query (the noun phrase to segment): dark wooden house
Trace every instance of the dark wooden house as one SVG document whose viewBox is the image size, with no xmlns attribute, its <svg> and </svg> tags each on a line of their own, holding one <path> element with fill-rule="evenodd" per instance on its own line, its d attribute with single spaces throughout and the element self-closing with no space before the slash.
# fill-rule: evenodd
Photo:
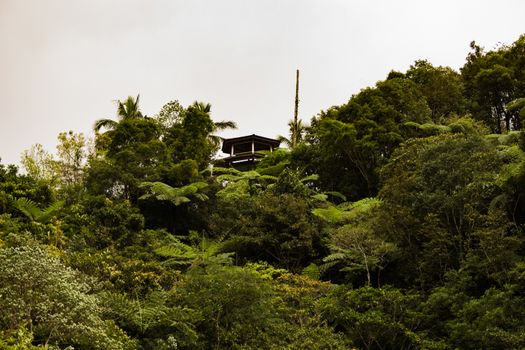
<svg viewBox="0 0 525 350">
<path fill-rule="evenodd" d="M 281 141 L 252 134 L 252 135 L 234 138 L 224 139 L 222 145 L 222 152 L 229 155 L 216 161 L 216 164 L 220 166 L 229 166 L 243 170 L 250 168 L 258 159 L 265 157 L 267 152 L 271 152 L 280 145 Z"/>
</svg>

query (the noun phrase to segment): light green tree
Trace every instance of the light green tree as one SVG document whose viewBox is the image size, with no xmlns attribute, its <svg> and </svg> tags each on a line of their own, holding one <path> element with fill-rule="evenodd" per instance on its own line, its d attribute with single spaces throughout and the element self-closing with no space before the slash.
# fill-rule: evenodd
<svg viewBox="0 0 525 350">
<path fill-rule="evenodd" d="M 29 150 L 25 150 L 22 154 L 21 163 L 28 175 L 38 180 L 43 180 L 51 183 L 52 182 L 56 181 L 56 164 L 51 154 L 45 150 L 41 144 L 34 144 Z"/>
<path fill-rule="evenodd" d="M 0 296 L 0 310 L 0 329 L 15 330 L 23 327 L 34 336 L 33 342 L 39 343 L 45 346 L 54 345 L 61 347 L 73 346 L 81 348 L 104 349 L 128 349 L 133 345 L 127 336 L 110 323 L 106 323 L 100 316 L 100 310 L 97 299 L 91 292 L 88 281 L 82 278 L 78 273 L 67 267 L 47 251 L 39 247 L 0 248 Z"/>
</svg>

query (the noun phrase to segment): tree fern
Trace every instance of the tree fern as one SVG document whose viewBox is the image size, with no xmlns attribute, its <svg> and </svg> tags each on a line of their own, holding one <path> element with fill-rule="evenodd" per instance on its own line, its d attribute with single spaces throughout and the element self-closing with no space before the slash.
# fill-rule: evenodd
<svg viewBox="0 0 525 350">
<path fill-rule="evenodd" d="M 181 187 L 173 187 L 161 182 L 142 182 L 139 187 L 147 190 L 149 192 L 139 198 L 141 199 L 154 198 L 163 201 L 168 201 L 177 206 L 191 201 L 190 196 L 200 201 L 204 201 L 209 198 L 203 193 L 201 191 L 208 187 L 208 184 L 204 182 L 197 182 Z"/>
<path fill-rule="evenodd" d="M 213 166 L 215 167 L 210 167 L 205 169 L 201 171 L 201 174 L 206 175 L 216 175 L 229 174 L 238 175 L 242 173 L 242 172 L 234 168 L 217 167 Z"/>
<path fill-rule="evenodd" d="M 33 201 L 27 198 L 23 197 L 17 199 L 13 201 L 13 206 L 31 220 L 35 220 L 35 219 L 41 212 L 41 211 L 37 204 Z"/>
<path fill-rule="evenodd" d="M 42 223 L 48 222 L 54 215 L 57 211 L 61 209 L 64 204 L 63 200 L 55 202 L 43 209 L 39 208 L 38 204 L 27 198 L 24 197 L 13 200 L 13 206 L 31 220 L 36 221 Z"/>
<path fill-rule="evenodd" d="M 175 265 L 188 268 L 202 267 L 210 265 L 232 265 L 232 253 L 220 253 L 219 251 L 220 245 L 216 242 L 204 239 L 196 246 L 187 245 L 179 241 L 155 249 L 155 253 L 166 259 L 161 264 L 168 265 Z"/>
<path fill-rule="evenodd" d="M 164 258 L 163 264 L 169 266 L 173 265 L 182 266 L 187 266 L 191 265 L 192 261 L 197 257 L 197 252 L 195 252 L 194 248 L 180 242 L 176 242 L 169 245 L 163 246 L 155 249 L 155 253 Z"/>
</svg>

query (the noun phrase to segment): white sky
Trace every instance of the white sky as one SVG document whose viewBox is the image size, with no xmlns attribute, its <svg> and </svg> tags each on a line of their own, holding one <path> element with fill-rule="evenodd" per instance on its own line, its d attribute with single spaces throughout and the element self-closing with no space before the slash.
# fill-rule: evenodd
<svg viewBox="0 0 525 350">
<path fill-rule="evenodd" d="M 0 0 L 0 156 L 4 164 L 19 162 L 21 152 L 35 143 L 41 143 L 48 151 L 54 151 L 58 132 L 71 130 L 89 135 L 95 119 L 115 117 L 115 100 L 140 93 L 142 113 L 152 116 L 168 101 L 176 99 L 186 106 L 196 100 L 212 103 L 213 120 L 235 120 L 239 126 L 239 130 L 223 133 L 227 137 L 255 133 L 269 137 L 287 133 L 287 121 L 293 117 L 296 68 L 301 70 L 300 97 L 300 116 L 306 121 L 328 107 L 345 103 L 351 95 L 385 77 L 391 69 L 405 71 L 416 59 L 427 59 L 435 65 L 447 65 L 457 69 L 463 65 L 472 40 L 490 50 L 500 43 L 510 44 L 525 32 L 525 1 L 444 0 L 436 1 L 414 0 L 191 0 L 184 1 L 109 0 Z"/>
</svg>

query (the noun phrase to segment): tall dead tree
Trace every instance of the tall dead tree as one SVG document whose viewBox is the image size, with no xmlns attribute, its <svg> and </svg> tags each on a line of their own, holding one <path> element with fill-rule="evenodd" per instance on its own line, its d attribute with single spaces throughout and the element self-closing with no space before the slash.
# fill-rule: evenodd
<svg viewBox="0 0 525 350">
<path fill-rule="evenodd" d="M 291 145 L 293 149 L 299 142 L 300 136 L 300 130 L 298 116 L 299 94 L 299 71 L 297 68 L 296 73 L 296 90 L 295 101 L 294 116 L 292 128 L 291 133 Z"/>
</svg>

